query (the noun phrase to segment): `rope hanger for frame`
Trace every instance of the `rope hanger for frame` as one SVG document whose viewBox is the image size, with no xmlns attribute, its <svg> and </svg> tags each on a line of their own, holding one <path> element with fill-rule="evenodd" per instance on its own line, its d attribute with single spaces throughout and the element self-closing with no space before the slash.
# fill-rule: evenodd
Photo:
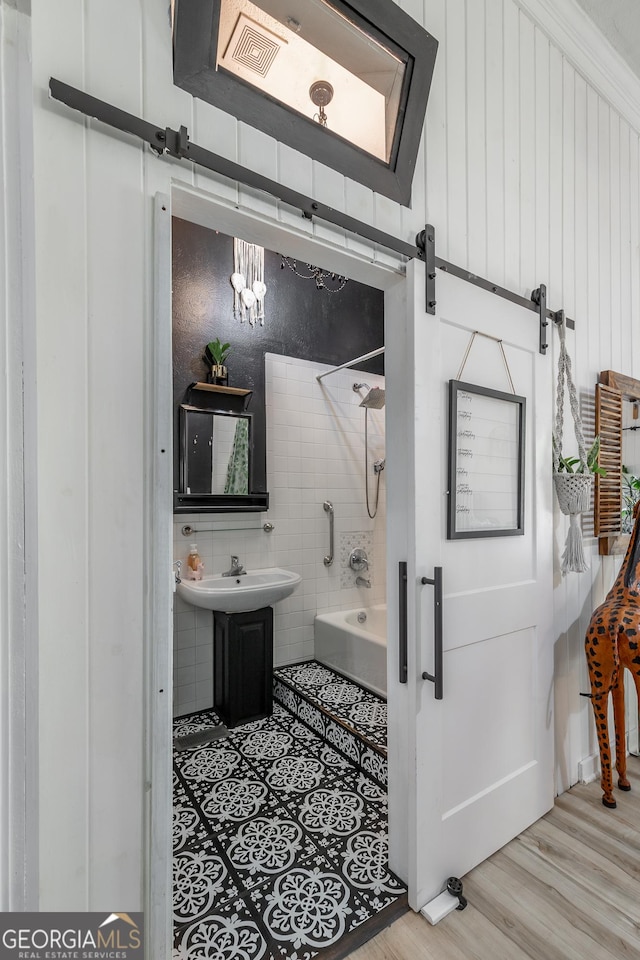
<svg viewBox="0 0 640 960">
<path fill-rule="evenodd" d="M 513 381 L 503 345 L 503 341 L 499 338 L 486 334 L 476 330 L 472 334 L 468 344 L 459 370 L 457 375 L 456 380 L 460 381 L 465 366 L 476 336 L 480 336 L 486 339 L 492 340 L 498 344 L 503 360 L 506 373 L 512 393 L 515 395 L 516 392 L 514 386 Z"/>
</svg>

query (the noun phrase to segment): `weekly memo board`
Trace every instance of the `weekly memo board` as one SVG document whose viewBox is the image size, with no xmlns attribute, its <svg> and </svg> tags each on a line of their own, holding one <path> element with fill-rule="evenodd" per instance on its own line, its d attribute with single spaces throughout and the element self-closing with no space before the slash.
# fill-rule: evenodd
<svg viewBox="0 0 640 960">
<path fill-rule="evenodd" d="M 526 401 L 523 397 L 452 379 L 449 383 L 449 465 L 447 538 L 454 539 L 523 535 L 524 531 L 524 446 Z"/>
</svg>

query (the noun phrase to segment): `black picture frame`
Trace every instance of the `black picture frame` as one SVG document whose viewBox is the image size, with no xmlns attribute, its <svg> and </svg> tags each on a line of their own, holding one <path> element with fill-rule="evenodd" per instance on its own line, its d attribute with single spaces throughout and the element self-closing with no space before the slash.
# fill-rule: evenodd
<svg viewBox="0 0 640 960">
<path fill-rule="evenodd" d="M 439 42 L 391 0 L 330 0 L 331 5 L 375 36 L 380 35 L 406 55 L 406 71 L 392 152 L 387 164 L 339 136 L 266 95 L 229 73 L 215 68 L 221 0 L 176 0 L 174 19 L 174 83 L 181 88 L 328 166 L 405 206 L 410 204 L 411 188 Z"/>
<path fill-rule="evenodd" d="M 447 540 L 468 539 L 524 535 L 524 490 L 526 397 L 452 379 L 449 383 Z"/>
</svg>

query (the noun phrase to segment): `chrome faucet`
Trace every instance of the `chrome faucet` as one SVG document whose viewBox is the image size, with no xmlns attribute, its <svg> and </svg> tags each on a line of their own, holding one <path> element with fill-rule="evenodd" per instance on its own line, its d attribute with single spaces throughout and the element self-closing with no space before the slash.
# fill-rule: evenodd
<svg viewBox="0 0 640 960">
<path fill-rule="evenodd" d="M 239 557 L 231 555 L 231 567 L 229 570 L 222 573 L 222 577 L 229 577 L 245 575 L 246 573 L 243 566 L 239 561 Z"/>
<path fill-rule="evenodd" d="M 367 588 L 371 588 L 371 582 L 370 578 L 366 578 L 359 575 L 356 579 L 356 586 L 363 586 Z"/>
<path fill-rule="evenodd" d="M 181 578 L 180 574 L 181 574 L 182 560 L 177 560 L 173 562 L 173 567 L 177 568 L 176 569 L 175 574 L 175 580 L 176 584 L 181 583 Z"/>
</svg>

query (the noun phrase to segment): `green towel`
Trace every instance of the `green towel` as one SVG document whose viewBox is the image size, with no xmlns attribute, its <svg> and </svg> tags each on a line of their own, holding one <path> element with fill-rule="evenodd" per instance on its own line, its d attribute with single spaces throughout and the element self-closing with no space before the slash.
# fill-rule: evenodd
<svg viewBox="0 0 640 960">
<path fill-rule="evenodd" d="M 249 478 L 249 465 L 248 420 L 244 418 L 239 418 L 236 425 L 233 446 L 229 460 L 224 491 L 225 494 L 248 494 Z"/>
</svg>

